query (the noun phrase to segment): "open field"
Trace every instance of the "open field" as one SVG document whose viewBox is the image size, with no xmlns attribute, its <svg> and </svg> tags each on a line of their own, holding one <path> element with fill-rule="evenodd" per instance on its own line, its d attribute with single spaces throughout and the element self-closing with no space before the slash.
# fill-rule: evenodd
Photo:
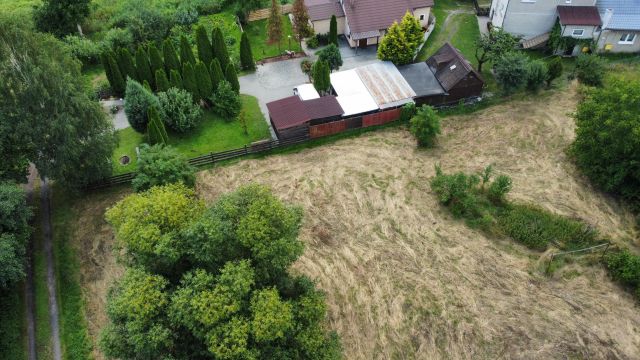
<svg viewBox="0 0 640 360">
<path fill-rule="evenodd" d="M 568 115 L 578 100 L 574 86 L 562 93 L 540 94 L 539 99 L 507 103 L 474 114 L 446 118 L 438 148 L 418 151 L 411 136 L 402 128 L 384 130 L 295 153 L 245 161 L 199 173 L 197 190 L 207 201 L 250 181 L 271 185 L 279 196 L 304 207 L 305 220 L 301 235 L 307 249 L 294 268 L 313 277 L 327 293 L 331 325 L 341 335 L 347 359 L 400 358 L 492 358 L 548 359 L 553 358 L 634 358 L 640 345 L 640 314 L 631 296 L 607 279 L 604 269 L 579 260 L 556 271 L 551 279 L 541 274 L 544 258 L 508 240 L 490 239 L 450 216 L 447 210 L 440 207 L 427 184 L 437 162 L 447 171 L 478 171 L 492 162 L 497 172 L 511 175 L 514 181 L 513 200 L 534 203 L 554 212 L 583 219 L 617 242 L 622 242 L 637 249 L 640 244 L 633 217 L 615 201 L 591 188 L 563 152 L 573 137 L 573 121 Z M 107 318 L 104 312 L 108 284 L 122 273 L 112 254 L 113 236 L 103 218 L 104 211 L 129 191 L 118 189 L 89 196 L 76 206 L 75 245 L 80 254 L 81 280 L 86 297 L 89 331 L 94 338 Z"/>
</svg>

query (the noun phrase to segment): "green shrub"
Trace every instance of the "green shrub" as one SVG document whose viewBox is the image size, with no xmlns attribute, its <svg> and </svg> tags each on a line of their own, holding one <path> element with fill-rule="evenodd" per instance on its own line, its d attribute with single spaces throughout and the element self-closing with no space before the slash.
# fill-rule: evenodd
<svg viewBox="0 0 640 360">
<path fill-rule="evenodd" d="M 129 123 L 133 129 L 140 133 L 144 133 L 147 129 L 148 119 L 148 112 L 151 107 L 159 107 L 159 102 L 155 95 L 145 88 L 135 80 L 129 79 L 127 82 L 125 97 L 126 100 L 124 108 Z"/>
<path fill-rule="evenodd" d="M 101 44 L 102 51 L 109 51 L 118 49 L 122 48 L 126 48 L 131 49 L 133 45 L 134 41 L 133 36 L 128 29 L 117 28 L 113 28 L 108 30 L 105 34 Z"/>
<path fill-rule="evenodd" d="M 313 36 L 306 41 L 307 46 L 312 49 L 315 49 L 319 47 L 319 41 L 317 36 Z"/>
<path fill-rule="evenodd" d="M 527 72 L 527 89 L 534 92 L 538 92 L 548 78 L 548 69 L 546 64 L 540 60 L 530 61 Z"/>
<path fill-rule="evenodd" d="M 608 253 L 605 257 L 605 265 L 612 278 L 626 286 L 636 289 L 636 295 L 640 297 L 640 256 L 633 254 L 627 249 Z"/>
<path fill-rule="evenodd" d="M 202 119 L 203 112 L 199 106 L 193 102 L 192 96 L 187 91 L 173 87 L 166 91 L 158 94 L 158 98 L 160 106 L 160 114 L 163 122 L 171 129 L 179 133 L 184 133 L 196 127 Z"/>
<path fill-rule="evenodd" d="M 235 119 L 240 113 L 242 105 L 241 100 L 239 96 L 227 81 L 222 81 L 219 85 L 211 99 L 214 109 L 220 116 L 229 121 Z"/>
<path fill-rule="evenodd" d="M 416 112 L 416 104 L 412 102 L 404 105 L 401 110 L 400 119 L 401 122 L 409 122 L 412 117 L 415 116 Z"/>
<path fill-rule="evenodd" d="M 317 53 L 318 57 L 318 61 L 324 61 L 328 64 L 331 71 L 337 70 L 343 65 L 343 61 L 340 52 L 338 48 L 335 44 L 331 43 L 331 44 Z"/>
<path fill-rule="evenodd" d="M 577 57 L 575 68 L 575 72 L 576 76 L 581 83 L 592 86 L 601 86 L 603 82 L 605 72 L 604 61 L 599 57 L 595 55 L 589 55 L 583 54 Z"/>
<path fill-rule="evenodd" d="M 74 35 L 67 35 L 64 39 L 67 48 L 71 54 L 73 56 L 85 65 L 96 64 L 100 62 L 100 56 L 102 49 L 100 45 L 87 38 Z"/>
<path fill-rule="evenodd" d="M 512 181 L 510 177 L 503 175 L 499 175 L 490 185 L 487 191 L 487 195 L 490 200 L 495 203 L 503 203 L 505 200 L 505 196 L 512 188 Z M 486 183 L 488 181 L 488 177 L 486 175 L 483 179 L 483 183 Z"/>
<path fill-rule="evenodd" d="M 546 82 L 548 87 L 552 85 L 551 84 L 554 80 L 562 75 L 563 69 L 562 59 L 561 58 L 556 56 L 548 63 L 548 69 Z"/>
<path fill-rule="evenodd" d="M 533 249 L 542 250 L 546 249 L 549 243 L 555 243 L 563 249 L 577 249 L 587 247 L 594 244 L 598 241 L 598 236 L 597 232 L 584 223 L 580 221 L 569 219 L 559 215 L 554 214 L 534 206 L 524 205 L 511 205 L 498 216 L 499 225 L 505 234 Z"/>
<path fill-rule="evenodd" d="M 418 109 L 416 114 L 410 119 L 410 131 L 416 138 L 419 146 L 430 147 L 434 145 L 436 136 L 441 133 L 440 124 L 440 120 L 435 110 L 430 106 L 424 105 Z"/>
<path fill-rule="evenodd" d="M 444 174 L 439 166 L 436 166 L 436 175 L 431 181 L 431 188 L 436 194 L 440 203 L 449 207 L 454 216 L 470 219 L 481 217 L 483 212 L 479 204 L 480 199 L 476 194 L 477 187 L 480 182 L 480 178 L 476 175 L 467 175 L 461 172 L 453 174 Z"/>
<path fill-rule="evenodd" d="M 511 94 L 523 88 L 527 84 L 528 76 L 528 68 L 529 60 L 527 56 L 521 52 L 509 52 L 497 59 L 494 64 L 494 69 L 496 80 L 504 94 Z"/>
<path fill-rule="evenodd" d="M 141 192 L 149 189 L 154 186 L 160 186 L 180 182 L 192 188 L 195 183 L 195 168 L 189 164 L 185 158 L 173 148 L 169 146 L 156 145 L 152 146 L 144 145 L 140 149 L 140 154 L 136 166 L 136 174 L 132 182 L 132 186 L 136 192 Z"/>
</svg>

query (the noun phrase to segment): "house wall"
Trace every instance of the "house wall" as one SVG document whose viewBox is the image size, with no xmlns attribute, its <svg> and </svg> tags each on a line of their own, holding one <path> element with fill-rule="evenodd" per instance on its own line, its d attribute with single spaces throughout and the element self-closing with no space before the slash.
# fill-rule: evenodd
<svg viewBox="0 0 640 360">
<path fill-rule="evenodd" d="M 431 11 L 431 7 L 425 7 L 414 10 L 413 15 L 418 19 L 420 23 L 423 28 L 427 28 L 429 23 L 429 16 Z M 351 40 L 347 35 L 351 32 L 350 31 L 347 19 L 344 24 L 344 31 L 342 32 L 340 30 L 340 23 L 338 27 L 340 33 L 344 33 L 347 38 L 348 42 L 351 47 L 357 47 L 359 42 Z M 369 38 L 367 40 L 367 45 L 376 45 L 382 40 L 384 36 Z M 424 20 L 419 20 L 421 15 L 424 15 Z M 396 21 L 401 21 L 401 18 Z M 386 30 L 382 32 L 386 32 Z"/>
<path fill-rule="evenodd" d="M 493 25 L 497 27 L 502 27 L 508 6 L 509 0 L 493 0 L 491 5 L 490 14 L 490 20 Z"/>
<path fill-rule="evenodd" d="M 594 37 L 594 32 L 596 31 L 596 27 L 594 26 L 585 26 L 569 25 L 565 25 L 567 26 L 563 26 L 561 34 L 563 36 L 567 36 L 579 39 L 593 39 Z M 572 35 L 573 31 L 578 29 L 580 29 L 584 30 L 583 35 L 581 36 L 574 36 Z"/>
<path fill-rule="evenodd" d="M 329 33 L 330 29 L 330 19 L 325 19 L 327 20 L 314 21 L 310 23 L 316 34 L 322 34 Z M 337 17 L 337 30 L 338 34 L 345 34 L 345 17 Z"/>
<path fill-rule="evenodd" d="M 414 11 L 414 16 L 418 19 L 420 23 L 423 28 L 427 28 L 428 26 L 429 21 L 429 17 L 431 9 L 430 7 L 427 7 L 423 8 L 419 8 L 415 10 Z M 419 20 L 421 16 L 423 16 L 423 20 Z"/>
<path fill-rule="evenodd" d="M 594 6 L 597 0 L 508 0 L 506 6 L 504 6 L 504 15 L 502 18 L 502 28 L 509 33 L 527 38 L 539 35 L 550 31 L 555 23 L 557 18 L 557 5 L 584 6 Z M 502 17 L 498 14 L 493 16 L 498 20 Z M 498 6 L 503 4 L 496 4 L 496 10 L 498 10 Z M 492 4 L 492 11 L 495 9 Z M 498 26 L 498 22 L 493 24 Z"/>
<path fill-rule="evenodd" d="M 627 53 L 640 52 L 640 31 L 627 31 L 607 30 L 603 30 L 598 41 L 598 47 L 599 51 L 603 52 L 607 51 L 610 52 Z M 635 33 L 636 35 L 635 39 L 633 44 L 620 44 L 619 41 L 621 37 L 624 33 Z M 607 49 L 607 45 L 611 45 L 611 49 Z"/>
</svg>

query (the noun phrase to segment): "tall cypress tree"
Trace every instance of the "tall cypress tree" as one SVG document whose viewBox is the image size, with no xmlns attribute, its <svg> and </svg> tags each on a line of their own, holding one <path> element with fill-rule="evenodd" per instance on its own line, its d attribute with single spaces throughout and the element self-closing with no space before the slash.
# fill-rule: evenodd
<svg viewBox="0 0 640 360">
<path fill-rule="evenodd" d="M 206 101 L 211 97 L 213 93 L 213 89 L 210 75 L 206 65 L 202 62 L 198 60 L 195 70 L 196 77 L 198 89 L 199 90 L 200 98 Z"/>
<path fill-rule="evenodd" d="M 168 135 L 164 126 L 160 118 L 158 111 L 155 107 L 150 107 L 148 114 L 148 127 L 147 134 L 148 140 L 151 145 L 160 144 L 166 145 L 168 142 Z"/>
<path fill-rule="evenodd" d="M 138 75 L 138 79 L 143 82 L 147 81 L 150 85 L 153 84 L 154 78 L 146 51 L 140 46 L 139 46 L 136 53 L 136 70 Z"/>
<path fill-rule="evenodd" d="M 231 64 L 228 64 L 226 69 L 225 76 L 226 80 L 231 84 L 231 86 L 236 93 L 239 94 L 240 90 L 240 86 L 238 77 L 234 66 L 230 63 Z"/>
<path fill-rule="evenodd" d="M 171 74 L 171 70 L 176 70 L 179 72 L 181 67 L 177 52 L 170 39 L 166 39 L 163 44 L 163 50 L 165 70 L 167 74 Z"/>
<path fill-rule="evenodd" d="M 155 74 L 156 91 L 159 92 L 164 92 L 168 90 L 171 87 L 168 79 L 164 70 L 157 70 Z"/>
<path fill-rule="evenodd" d="M 226 69 L 230 61 L 228 52 L 227 48 L 222 32 L 219 28 L 215 28 L 212 32 L 212 38 L 214 55 L 219 61 L 222 69 Z"/>
<path fill-rule="evenodd" d="M 242 69 L 247 70 L 255 70 L 255 63 L 253 57 L 251 46 L 246 32 L 243 32 L 242 34 L 240 46 L 240 58 Z"/>
<path fill-rule="evenodd" d="M 189 63 L 193 66 L 195 66 L 196 62 L 191 46 L 188 41 L 186 37 L 183 35 L 180 39 L 180 57 L 182 65 L 183 67 L 187 62 Z"/>
<path fill-rule="evenodd" d="M 330 24 L 329 39 L 329 43 L 333 43 L 337 46 L 339 45 L 338 43 L 337 24 L 337 20 L 335 15 L 331 16 Z"/>
<path fill-rule="evenodd" d="M 193 96 L 194 100 L 200 100 L 200 95 L 198 87 L 194 69 L 190 62 L 187 62 L 183 67 L 183 71 L 182 75 L 183 81 L 183 88 Z"/>
<path fill-rule="evenodd" d="M 163 60 L 160 52 L 154 44 L 151 44 L 148 49 L 150 62 L 150 66 L 153 74 L 155 75 L 158 70 L 160 70 L 164 72 L 164 62 Z"/>
<path fill-rule="evenodd" d="M 217 60 L 219 59 L 214 59 L 211 64 L 210 67 L 210 72 L 212 83 L 213 89 L 217 89 L 221 81 L 225 80 L 225 76 L 219 61 Z"/>
<path fill-rule="evenodd" d="M 199 60 L 205 64 L 210 64 L 213 59 L 213 51 L 211 43 L 209 40 L 206 30 L 203 25 L 196 28 L 196 42 Z"/>
<path fill-rule="evenodd" d="M 107 55 L 108 66 L 110 70 L 112 79 L 111 86 L 113 90 L 117 95 L 122 96 L 124 93 L 126 84 L 124 79 L 115 60 L 112 52 L 109 52 Z"/>
<path fill-rule="evenodd" d="M 178 70 L 171 70 L 170 75 L 170 86 L 175 88 L 182 89 L 183 87 L 183 83 L 182 78 Z"/>
<path fill-rule="evenodd" d="M 152 93 L 153 93 L 153 91 L 151 87 L 151 86 L 147 80 L 144 80 L 143 85 L 144 88 L 148 91 Z"/>
<path fill-rule="evenodd" d="M 318 61 L 314 64 L 313 71 L 313 84 L 316 90 L 323 96 L 329 89 L 330 85 L 330 69 L 328 64 L 324 61 Z"/>
<path fill-rule="evenodd" d="M 122 75 L 126 82 L 127 77 L 137 80 L 137 74 L 133 59 L 131 54 L 127 48 L 121 48 L 117 54 L 118 60 L 118 64 Z"/>
<path fill-rule="evenodd" d="M 113 80 L 113 73 L 112 73 L 108 58 L 108 52 L 104 51 L 106 52 L 104 52 L 100 54 L 101 62 L 105 71 L 105 74 L 110 85 L 113 89 L 114 78 Z"/>
</svg>

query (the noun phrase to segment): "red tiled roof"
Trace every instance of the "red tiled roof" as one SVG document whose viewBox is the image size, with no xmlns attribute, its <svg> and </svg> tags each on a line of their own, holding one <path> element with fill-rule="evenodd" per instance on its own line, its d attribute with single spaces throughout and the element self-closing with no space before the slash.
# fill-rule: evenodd
<svg viewBox="0 0 640 360">
<path fill-rule="evenodd" d="M 330 95 L 315 99 L 303 101 L 297 96 L 293 96 L 278 100 L 267 104 L 269 115 L 276 129 L 280 130 L 301 125 L 314 119 L 322 119 L 341 115 L 345 112 L 339 104 L 335 96 Z"/>
<path fill-rule="evenodd" d="M 557 8 L 561 25 L 585 25 L 598 26 L 602 25 L 602 22 L 596 6 L 558 6 Z"/>
<path fill-rule="evenodd" d="M 334 15 L 337 17 L 344 17 L 344 13 L 341 5 L 338 0 L 304 0 L 311 21 L 316 21 L 330 19 Z"/>
<path fill-rule="evenodd" d="M 344 0 L 344 8 L 351 33 L 361 33 L 379 30 L 387 29 L 392 25 L 394 21 L 400 21 L 407 11 L 413 12 L 415 9 L 434 6 L 434 0 Z"/>
<path fill-rule="evenodd" d="M 271 120 L 277 129 L 284 129 L 303 124 L 311 120 L 306 108 L 298 96 L 293 96 L 268 103 L 267 106 Z"/>
</svg>

